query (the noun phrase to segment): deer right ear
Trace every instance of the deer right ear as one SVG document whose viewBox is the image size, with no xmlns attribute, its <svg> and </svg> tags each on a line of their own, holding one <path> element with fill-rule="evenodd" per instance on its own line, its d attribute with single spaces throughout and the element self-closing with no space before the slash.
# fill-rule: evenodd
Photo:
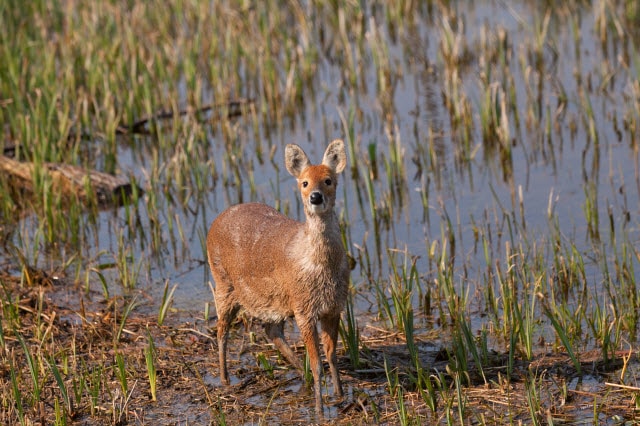
<svg viewBox="0 0 640 426">
<path fill-rule="evenodd" d="M 322 163 L 331 169 L 336 173 L 341 173 L 346 166 L 347 160 L 345 150 L 344 143 L 341 139 L 337 139 L 332 142 L 328 146 L 325 151 Z"/>
<path fill-rule="evenodd" d="M 297 178 L 301 173 L 310 163 L 309 159 L 305 152 L 298 146 L 294 144 L 288 144 L 285 149 L 285 165 L 290 174 Z"/>
</svg>

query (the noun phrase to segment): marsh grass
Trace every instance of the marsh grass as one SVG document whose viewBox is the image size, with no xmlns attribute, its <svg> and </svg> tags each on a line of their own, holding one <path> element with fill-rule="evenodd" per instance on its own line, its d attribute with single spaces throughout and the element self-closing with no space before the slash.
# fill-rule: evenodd
<svg viewBox="0 0 640 426">
<path fill-rule="evenodd" d="M 115 356 L 116 360 L 116 374 L 118 379 L 121 386 L 122 391 L 123 395 L 128 395 L 128 383 L 127 374 L 124 357 L 122 353 L 118 352 Z"/>
<path fill-rule="evenodd" d="M 166 317 L 168 311 L 171 305 L 174 293 L 177 287 L 177 284 L 175 285 L 169 291 L 169 282 L 168 279 L 165 283 L 165 285 L 158 315 L 158 320 L 157 322 L 159 326 L 162 326 Z"/>
<path fill-rule="evenodd" d="M 345 316 L 340 325 L 340 335 L 349 358 L 352 369 L 356 370 L 360 368 L 360 345 L 361 347 L 360 333 L 357 319 L 354 310 L 354 305 L 353 296 L 349 295 L 346 303 Z"/>
<path fill-rule="evenodd" d="M 61 425 L 75 421 L 134 421 L 162 404 L 141 404 L 146 395 L 135 383 L 147 383 L 153 400 L 178 398 L 169 386 L 194 373 L 196 394 L 205 393 L 210 417 L 221 423 L 282 422 L 274 396 L 263 403 L 260 417 L 238 416 L 238 399 L 218 393 L 206 378 L 210 365 L 186 374 L 183 362 L 166 355 L 165 346 L 195 359 L 212 359 L 208 331 L 172 331 L 178 320 L 166 312 L 194 288 L 178 281 L 195 281 L 189 271 L 204 268 L 205 230 L 215 214 L 231 203 L 261 200 L 292 216 L 302 216 L 281 166 L 282 144 L 292 142 L 319 144 L 338 136 L 347 142 L 351 174 L 341 181 L 344 203 L 340 215 L 343 244 L 354 256 L 353 287 L 339 333 L 350 364 L 341 368 L 351 387 L 368 396 L 338 409 L 353 424 L 374 419 L 405 424 L 436 420 L 450 424 L 554 421 L 545 414 L 569 412 L 572 404 L 549 402 L 545 392 L 568 393 L 559 364 L 579 376 L 601 361 L 601 375 L 620 367 L 620 351 L 637 343 L 639 313 L 637 223 L 632 211 L 637 203 L 640 56 L 632 44 L 639 13 L 632 2 L 599 1 L 541 5 L 523 0 L 501 10 L 482 2 L 471 7 L 453 2 L 308 2 L 301 4 L 271 0 L 254 4 L 232 2 L 94 3 L 0 2 L 0 146 L 11 147 L 15 159 L 34 163 L 32 197 L 4 177 L 0 177 L 0 229 L 5 255 L 1 277 L 0 360 L 3 366 L 0 422 L 30 424 L 41 418 Z M 55 161 L 129 176 L 145 190 L 133 189 L 133 203 L 103 212 L 94 197 L 85 202 L 57 193 L 44 165 Z M 598 419 L 616 401 L 630 422 L 637 416 L 637 387 L 615 396 L 600 388 L 590 402 Z M 637 386 L 624 372 L 638 361 L 633 351 L 614 380 Z M 264 352 L 256 360 L 272 381 L 282 372 L 272 368 Z M 75 293 L 66 308 L 55 300 L 66 287 Z M 547 370 L 526 367 L 557 356 L 560 361 L 546 363 Z M 538 189 L 550 194 L 546 212 Z M 490 12 L 478 26 L 476 9 Z M 488 399 L 504 398 L 504 412 Z M 373 323 L 383 337 L 366 335 Z M 368 301 L 375 320 L 363 315 Z M 205 320 L 213 316 L 205 300 Z M 44 404 L 51 391 L 54 403 Z"/>
<path fill-rule="evenodd" d="M 123 303 L 123 310 L 119 320 L 119 325 L 114 335 L 114 347 L 117 347 L 118 342 L 120 339 L 125 328 L 127 319 L 134 310 L 137 305 L 136 297 L 132 297 L 127 303 Z M 114 312 L 114 318 L 118 318 L 118 314 L 117 309 L 118 304 L 116 300 L 113 304 Z"/>
<path fill-rule="evenodd" d="M 157 378 L 158 380 L 156 365 L 156 350 L 152 335 L 148 332 L 148 343 L 144 350 L 144 354 L 151 397 L 152 402 L 157 400 Z"/>
<path fill-rule="evenodd" d="M 53 375 L 56 383 L 60 392 L 62 401 L 64 405 L 62 406 L 65 413 L 60 413 L 58 408 L 56 411 L 56 423 L 59 424 L 67 419 L 67 417 L 71 418 L 75 415 L 74 410 L 73 399 L 69 395 L 61 373 L 57 366 L 55 359 L 51 356 L 50 360 L 46 360 L 47 364 Z M 56 404 L 58 404 L 58 399 L 56 399 Z"/>
</svg>

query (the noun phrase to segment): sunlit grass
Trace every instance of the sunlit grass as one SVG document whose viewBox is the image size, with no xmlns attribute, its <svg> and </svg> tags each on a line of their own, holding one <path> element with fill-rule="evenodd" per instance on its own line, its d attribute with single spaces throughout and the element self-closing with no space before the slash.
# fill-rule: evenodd
<svg viewBox="0 0 640 426">
<path fill-rule="evenodd" d="M 157 401 L 157 379 L 156 356 L 156 350 L 152 335 L 148 333 L 148 344 L 144 350 L 144 354 L 146 366 L 150 392 L 152 401 Z"/>
<path fill-rule="evenodd" d="M 640 260 L 635 209 L 638 200 L 639 55 L 632 42 L 637 33 L 638 9 L 630 2 L 571 2 L 550 6 L 524 1 L 504 7 L 425 2 L 312 2 L 300 3 L 193 2 L 97 3 L 4 2 L 0 4 L 0 147 L 15 143 L 14 158 L 34 163 L 31 197 L 17 189 L 15 182 L 0 176 L 0 229 L 8 270 L 19 277 L 19 284 L 1 286 L 0 357 L 8 372 L 0 400 L 10 401 L 7 418 L 27 425 L 37 420 L 46 396 L 54 392 L 48 419 L 62 425 L 78 414 L 116 422 L 141 375 L 156 399 L 158 339 L 148 333 L 144 349 L 134 357 L 124 351 L 130 340 L 145 338 L 128 329 L 139 308 L 151 303 L 158 328 L 170 327 L 169 307 L 188 292 L 196 270 L 207 269 L 204 260 L 206 227 L 219 211 L 236 202 L 265 201 L 294 217 L 302 216 L 292 183 L 280 169 L 283 143 L 305 143 L 314 149 L 338 134 L 347 141 L 351 174 L 340 181 L 342 240 L 354 258 L 353 287 L 341 327 L 342 343 L 352 371 L 370 366 L 361 331 L 369 324 L 359 315 L 370 306 L 377 325 L 399 337 L 410 361 L 406 371 L 384 366 L 395 419 L 404 425 L 434 419 L 451 424 L 480 421 L 468 392 L 475 386 L 510 387 L 520 364 L 534 361 L 540 354 L 565 354 L 577 375 L 583 371 L 582 354 L 594 348 L 607 366 L 615 366 L 621 349 L 637 342 L 640 300 L 635 273 Z M 64 163 L 132 177 L 143 188 L 126 207 L 101 210 L 93 197 L 85 203 L 56 191 L 46 164 Z M 83 306 L 69 306 L 64 323 L 47 309 L 49 287 L 37 290 L 27 305 L 21 292 L 39 287 L 36 270 L 50 271 L 63 278 L 52 286 L 70 286 L 88 300 L 100 298 L 107 308 L 96 317 Z M 528 423 L 542 423 L 546 408 L 540 371 L 523 378 Z M 423 342 L 441 347 L 448 371 L 435 371 Z M 106 357 L 90 345 L 103 338 L 115 352 Z M 194 309 L 210 318 L 210 300 L 198 300 Z M 499 378 L 492 376 L 495 355 L 505 355 Z M 63 325 L 76 327 L 66 341 L 58 341 Z M 264 372 L 274 373 L 265 355 L 257 359 Z M 78 332 L 98 336 L 77 346 Z M 227 415 L 221 405 L 215 415 L 224 423 Z M 407 404 L 416 394 L 424 408 Z M 476 7 L 488 16 L 478 25 Z"/>
</svg>

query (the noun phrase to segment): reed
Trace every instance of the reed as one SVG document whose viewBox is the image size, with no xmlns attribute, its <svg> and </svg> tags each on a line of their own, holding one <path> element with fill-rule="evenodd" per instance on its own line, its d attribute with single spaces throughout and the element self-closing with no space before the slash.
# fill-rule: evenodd
<svg viewBox="0 0 640 426">
<path fill-rule="evenodd" d="M 113 344 L 114 348 L 116 348 L 124 330 L 125 330 L 126 322 L 129 317 L 134 310 L 138 305 L 137 298 L 133 297 L 124 304 L 123 307 L 124 308 L 120 317 L 119 325 L 114 335 L 113 340 Z M 117 308 L 117 303 L 114 303 L 114 316 L 116 319 L 118 315 Z"/>
<path fill-rule="evenodd" d="M 525 383 L 526 397 L 527 406 L 529 413 L 530 418 L 533 425 L 540 425 L 540 412 L 542 411 L 541 402 L 541 396 L 538 388 L 539 384 L 539 380 L 536 375 L 530 372 L 526 379 Z"/>
<path fill-rule="evenodd" d="M 40 397 L 42 389 L 42 376 L 38 362 L 38 358 L 34 357 L 34 355 L 23 338 L 19 333 L 15 335 L 23 350 L 28 369 L 32 380 L 32 392 L 31 405 L 36 406 L 40 401 Z"/>
<path fill-rule="evenodd" d="M 86 368 L 84 373 L 85 377 L 83 380 L 87 391 L 89 395 L 89 403 L 91 416 L 94 416 L 98 413 L 100 400 L 100 393 L 103 380 L 103 374 L 104 370 L 102 366 L 96 366 L 90 369 Z"/>
<path fill-rule="evenodd" d="M 59 388 L 63 404 L 63 413 L 59 413 L 56 409 L 56 424 L 66 423 L 67 417 L 73 418 L 75 412 L 72 398 L 70 398 L 62 376 L 57 366 L 55 359 L 52 356 L 49 360 L 45 359 L 46 362 L 54 377 L 55 381 Z M 58 404 L 58 400 L 56 397 L 56 404 Z"/>
<path fill-rule="evenodd" d="M 177 287 L 176 283 L 169 291 L 169 280 L 166 280 L 165 283 L 163 294 L 158 315 L 158 325 L 162 326 L 166 317 L 168 311 L 171 305 L 174 293 Z"/>
<path fill-rule="evenodd" d="M 350 176 L 339 184 L 345 201 L 337 205 L 342 243 L 354 256 L 353 284 L 339 330 L 344 348 L 337 357 L 349 357 L 353 395 L 339 410 L 338 422 L 460 423 L 556 422 L 565 415 L 582 421 L 580 404 L 592 404 L 596 423 L 613 407 L 638 406 L 634 391 L 596 388 L 594 398 L 566 390 L 560 378 L 525 366 L 547 354 L 569 356 L 569 370 L 587 374 L 586 356 L 597 354 L 611 380 L 633 387 L 634 356 L 620 364 L 621 351 L 637 343 L 640 303 L 636 275 L 640 257 L 635 243 L 640 115 L 639 53 L 633 45 L 640 14 L 634 2 L 593 1 L 552 4 L 521 1 L 503 8 L 482 1 L 467 8 L 453 2 L 286 2 L 271 0 L 255 4 L 236 2 L 92 3 L 0 2 L 0 147 L 6 155 L 35 165 L 28 192 L 3 172 L 0 178 L 0 300 L 0 365 L 6 365 L 5 387 L 0 386 L 0 423 L 130 422 L 159 411 L 159 404 L 142 404 L 134 383 L 153 382 L 134 345 L 140 338 L 139 323 L 162 325 L 146 334 L 145 361 L 159 330 L 172 331 L 166 344 L 193 360 L 193 370 L 205 377 L 212 365 L 197 362 L 207 332 L 196 318 L 187 328 L 176 324 L 189 314 L 174 297 L 176 288 L 210 281 L 201 264 L 210 218 L 228 205 L 251 200 L 265 201 L 288 215 L 301 217 L 301 205 L 294 201 L 278 154 L 286 142 L 301 142 L 316 150 L 318 142 L 343 136 L 350 159 Z M 85 203 L 57 192 L 45 165 L 55 161 L 128 177 L 145 190 L 133 189 L 132 204 L 102 209 L 93 195 Z M 202 379 L 211 418 L 184 422 L 255 423 L 308 422 L 314 419 L 285 417 L 279 406 L 294 393 L 280 390 L 254 418 L 244 404 L 219 395 Z M 188 386 L 189 374 L 174 357 L 162 366 Z M 210 301 L 200 301 L 197 317 L 215 318 Z M 503 391 L 504 406 L 476 396 Z M 401 351 L 405 367 L 392 369 L 394 351 Z M 239 361 L 258 371 L 262 366 L 240 354 Z M 563 402 L 549 402 L 549 391 Z M 174 306 L 182 315 L 168 315 Z"/>
<path fill-rule="evenodd" d="M 358 323 L 354 310 L 354 306 L 353 295 L 350 293 L 347 299 L 345 311 L 345 317 L 341 322 L 340 329 L 340 333 L 343 344 L 346 349 L 352 369 L 357 370 L 360 366 L 360 344 L 361 346 L 360 333 Z"/>
<path fill-rule="evenodd" d="M 147 345 L 144 349 L 144 354 L 147 374 L 150 392 L 152 401 L 156 401 L 157 389 L 157 381 L 156 358 L 156 351 L 154 342 L 153 338 L 149 332 L 147 334 Z"/>
<path fill-rule="evenodd" d="M 115 371 L 122 390 L 122 393 L 125 397 L 128 393 L 128 381 L 127 376 L 128 376 L 125 364 L 124 355 L 118 351 L 115 356 Z"/>
<path fill-rule="evenodd" d="M 263 372 L 267 375 L 266 376 L 272 379 L 274 378 L 274 368 L 273 366 L 264 353 L 260 352 L 261 353 L 256 354 L 256 360 L 258 365 L 262 372 Z"/>
<path fill-rule="evenodd" d="M 21 425 L 26 425 L 23 402 L 23 397 L 18 381 L 19 381 L 17 371 L 15 365 L 13 354 L 12 353 L 10 358 L 9 356 L 9 372 L 11 384 L 12 397 L 15 402 L 16 412 L 19 421 Z"/>
</svg>

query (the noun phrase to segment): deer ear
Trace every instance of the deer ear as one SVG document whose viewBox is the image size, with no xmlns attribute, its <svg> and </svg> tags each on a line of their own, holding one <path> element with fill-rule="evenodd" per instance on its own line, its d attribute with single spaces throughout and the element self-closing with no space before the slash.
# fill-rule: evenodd
<svg viewBox="0 0 640 426">
<path fill-rule="evenodd" d="M 340 173 L 345 169 L 347 160 L 345 150 L 344 143 L 341 139 L 337 139 L 330 143 L 325 152 L 324 155 L 322 164 L 325 165 L 331 169 L 336 173 Z"/>
<path fill-rule="evenodd" d="M 298 146 L 294 144 L 288 144 L 285 149 L 285 165 L 290 174 L 297 178 L 305 168 L 309 166 L 310 162 L 305 152 Z"/>
</svg>

